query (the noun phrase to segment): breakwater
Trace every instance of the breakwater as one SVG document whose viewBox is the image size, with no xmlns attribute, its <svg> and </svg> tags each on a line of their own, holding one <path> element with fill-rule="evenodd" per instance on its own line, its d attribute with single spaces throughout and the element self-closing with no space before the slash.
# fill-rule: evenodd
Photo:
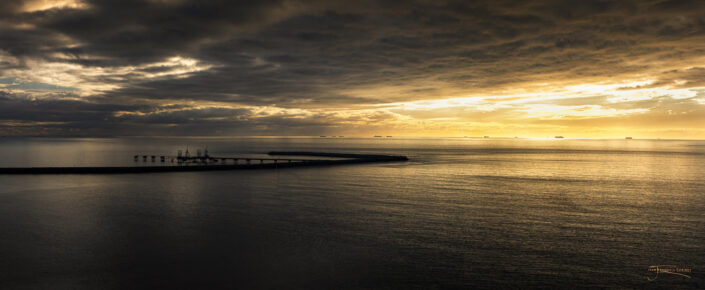
<svg viewBox="0 0 705 290">
<path fill-rule="evenodd" d="M 364 163 L 381 162 L 408 161 L 407 156 L 389 155 L 355 154 L 335 153 L 311 152 L 295 152 L 277 151 L 267 153 L 271 156 L 307 156 L 337 158 L 342 159 L 308 159 L 278 158 L 247 158 L 219 157 L 214 159 L 227 160 L 225 159 L 235 160 L 235 164 L 223 164 L 199 163 L 193 164 L 169 166 L 130 166 L 112 167 L 108 166 L 104 167 L 24 167 L 0 168 L 0 174 L 109 174 L 132 173 L 174 172 L 197 171 L 237 170 L 283 168 L 313 166 L 323 166 Z M 236 163 L 242 159 L 245 163 Z"/>
</svg>

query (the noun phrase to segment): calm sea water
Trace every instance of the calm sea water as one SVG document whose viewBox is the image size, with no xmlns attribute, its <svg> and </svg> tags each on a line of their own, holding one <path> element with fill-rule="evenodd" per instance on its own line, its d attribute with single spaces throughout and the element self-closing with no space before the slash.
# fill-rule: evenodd
<svg viewBox="0 0 705 290">
<path fill-rule="evenodd" d="M 129 138 L 103 139 L 26 139 L 0 138 L 0 167 L 46 166 L 133 165 L 133 154 L 174 154 L 178 149 L 208 146 L 211 155 L 259 156 L 270 150 L 301 150 L 335 152 L 404 154 L 411 158 L 409 162 L 266 170 L 105 175 L 0 175 L 0 289 L 264 288 L 268 289 L 415 288 L 622 288 L 705 289 L 705 142 L 656 140 L 584 140 L 337 138 Z M 666 264 L 692 269 L 692 278 L 661 274 L 652 282 L 648 266 Z"/>
</svg>

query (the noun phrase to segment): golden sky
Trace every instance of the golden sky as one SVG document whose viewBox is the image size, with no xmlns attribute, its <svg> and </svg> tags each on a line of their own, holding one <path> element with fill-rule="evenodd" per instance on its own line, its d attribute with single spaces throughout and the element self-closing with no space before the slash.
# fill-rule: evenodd
<svg viewBox="0 0 705 290">
<path fill-rule="evenodd" d="M 3 1 L 0 10 L 0 135 L 104 136 L 123 135 L 218 135 L 473 136 L 605 138 L 705 138 L 705 1 L 551 1 L 412 1 L 256 1 L 252 3 L 207 1 L 109 1 Z"/>
</svg>

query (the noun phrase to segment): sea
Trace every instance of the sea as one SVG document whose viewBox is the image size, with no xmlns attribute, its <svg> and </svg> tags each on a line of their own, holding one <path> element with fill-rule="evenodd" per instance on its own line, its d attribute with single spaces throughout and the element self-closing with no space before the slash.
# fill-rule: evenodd
<svg viewBox="0 0 705 290">
<path fill-rule="evenodd" d="M 705 141 L 681 140 L 634 140 L 483 138 L 325 138 L 317 137 L 246 137 L 0 138 L 0 167 L 77 166 L 145 166 L 154 163 L 134 160 L 133 155 L 176 155 L 178 150 L 208 150 L 211 156 L 265 158 L 270 150 L 406 155 L 410 161 L 311 167 L 224 171 L 130 174 L 0 175 L 0 289 L 530 289 L 705 289 Z"/>
</svg>

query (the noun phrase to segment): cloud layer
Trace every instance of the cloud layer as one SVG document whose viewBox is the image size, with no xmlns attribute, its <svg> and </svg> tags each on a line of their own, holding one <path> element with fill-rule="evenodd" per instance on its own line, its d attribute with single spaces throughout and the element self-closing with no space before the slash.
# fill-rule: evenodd
<svg viewBox="0 0 705 290">
<path fill-rule="evenodd" d="M 105 0 L 13 1 L 0 2 L 0 135 L 67 135 L 91 136 L 120 135 L 361 135 L 386 134 L 424 136 L 457 136 L 470 135 L 612 137 L 630 135 L 645 137 L 705 138 L 705 12 L 705 2 L 696 0 L 606 1 L 599 0 L 473 1 L 271 1 Z"/>
</svg>

